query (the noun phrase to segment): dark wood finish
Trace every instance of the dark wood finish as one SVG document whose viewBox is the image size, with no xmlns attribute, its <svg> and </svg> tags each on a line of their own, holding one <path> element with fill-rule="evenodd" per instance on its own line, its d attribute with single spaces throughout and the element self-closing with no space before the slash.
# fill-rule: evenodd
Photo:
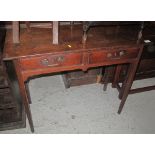
<svg viewBox="0 0 155 155">
<path fill-rule="evenodd" d="M 19 109 L 17 102 L 13 99 L 11 90 L 9 89 L 11 88 L 6 88 L 4 89 L 0 89 L 0 131 L 5 130 L 13 129 L 24 128 L 26 125 L 26 121 L 25 112 L 22 105 L 21 103 L 22 109 Z"/>
<path fill-rule="evenodd" d="M 68 72 L 63 73 L 62 77 L 64 82 L 65 87 L 68 88 L 74 86 L 84 85 L 89 84 L 96 83 L 97 81 L 97 76 L 99 75 L 100 71 L 100 67 L 98 68 L 93 68 L 89 69 L 85 72 L 77 70 L 78 71 L 74 71 Z"/>
<path fill-rule="evenodd" d="M 107 86 L 108 83 L 112 82 L 112 86 L 113 88 L 117 88 L 117 89 L 119 92 L 119 99 L 121 99 L 123 94 L 125 85 L 120 86 L 119 82 L 121 82 L 122 83 L 124 79 L 125 75 L 125 74 L 127 71 L 127 66 L 118 65 L 117 67 L 110 68 L 106 68 L 107 71 L 106 72 L 107 75 L 105 76 L 111 77 L 105 82 L 105 84 L 104 81 L 101 82 Z M 152 66 L 153 68 L 154 66 L 155 61 L 149 60 L 141 60 L 139 65 L 138 70 L 134 79 L 135 80 L 139 80 L 149 78 L 155 77 L 155 70 L 151 70 Z M 129 94 L 139 93 L 147 91 L 155 90 L 155 86 L 149 86 L 140 88 L 132 89 L 129 91 Z M 117 70 L 115 72 L 114 78 L 112 75 L 114 74 L 113 70 Z M 148 64 L 146 63 L 144 62 L 148 62 Z M 143 64 L 144 66 L 142 69 Z M 121 73 L 124 72 L 124 74 Z M 140 71 L 141 69 L 141 73 Z"/>
<path fill-rule="evenodd" d="M 130 89 L 129 94 L 142 93 L 140 92 L 148 91 L 155 90 L 155 86 L 149 86 L 145 87 L 133 89 Z M 116 87 L 119 92 L 119 94 L 122 90 L 122 88 L 117 82 Z M 122 94 L 118 96 L 120 97 L 119 98 L 121 99 L 123 94 Z"/>
<path fill-rule="evenodd" d="M 118 110 L 118 114 L 120 114 L 123 108 L 128 95 L 131 88 L 132 84 L 136 71 L 138 64 L 138 62 L 134 64 L 130 64 L 129 71 L 128 70 L 127 78 L 126 79 L 124 83 L 123 81 L 123 89 L 122 87 L 123 92 L 121 98 L 121 102 Z"/>
<path fill-rule="evenodd" d="M 109 76 L 109 69 L 113 66 L 107 66 L 109 67 L 105 67 L 104 75 L 103 86 L 103 90 L 106 91 L 107 89 L 108 82 Z"/>
<path fill-rule="evenodd" d="M 149 24 L 143 31 L 144 31 L 144 35 L 143 37 L 148 40 L 149 40 L 153 41 L 151 43 L 147 43 L 144 47 L 141 59 L 136 72 L 136 76 L 135 76 L 134 80 L 137 80 L 142 79 L 155 77 L 155 51 L 154 47 L 155 35 L 155 27 L 149 27 Z M 108 83 L 112 82 L 112 86 L 113 88 L 117 88 L 119 92 L 121 91 L 121 88 L 118 82 L 123 82 L 124 78 L 126 75 L 128 67 L 128 65 L 117 65 L 117 67 L 113 66 L 109 67 L 105 67 L 105 69 L 103 77 L 102 82 L 104 85 L 103 90 L 106 90 L 107 88 Z M 87 78 L 82 77 L 81 73 L 79 70 L 76 74 L 76 81 L 73 81 L 72 79 L 72 75 L 74 78 L 74 72 L 69 73 L 65 76 L 67 80 L 65 81 L 69 81 L 68 86 L 85 84 L 83 81 L 87 81 Z M 139 88 L 130 90 L 130 94 L 143 92 L 146 91 L 154 90 L 155 87 L 153 86 L 149 86 L 147 87 Z M 142 29 L 139 30 L 138 36 L 139 40 L 140 40 L 142 36 Z M 121 98 L 121 94 L 120 94 L 120 98 Z M 115 77 L 114 75 L 115 73 Z M 142 26 L 143 28 L 143 25 Z M 97 74 L 96 75 L 97 77 Z M 92 82 L 93 84 L 93 81 Z"/>
<path fill-rule="evenodd" d="M 138 38 L 144 37 L 143 38 L 143 39 L 151 41 L 146 43 L 145 43 L 141 58 L 137 69 L 135 78 L 133 79 L 135 80 L 147 78 L 150 78 L 155 77 L 155 26 L 151 24 L 145 26 L 144 30 L 143 28 L 144 26 L 142 23 L 141 27 L 141 31 L 140 29 L 138 36 L 142 36 Z M 120 93 L 119 94 L 119 98 L 121 98 L 123 93 L 123 87 L 125 86 L 120 87 L 118 83 L 123 81 L 127 71 L 128 65 L 120 65 L 119 69 L 118 71 L 116 66 L 116 71 L 115 73 L 114 80 L 113 77 L 114 72 L 111 70 L 114 70 L 115 68 L 114 66 L 113 69 L 107 71 L 109 75 L 110 78 L 109 78 L 108 82 L 111 82 L 112 80 L 113 86 L 116 85 Z M 145 91 L 153 90 L 155 87 L 153 86 L 149 86 L 147 87 L 139 88 L 132 90 L 130 90 L 130 94 L 137 93 Z M 142 28 L 143 30 L 143 36 L 142 33 Z"/>
<path fill-rule="evenodd" d="M 21 102 L 22 102 L 17 90 L 18 86 L 17 86 L 15 81 L 16 77 L 14 74 L 16 72 L 12 72 L 13 70 L 12 66 L 9 65 L 11 64 L 7 64 L 7 67 L 6 72 L 4 68 L 3 69 L 3 77 L 7 83 L 6 82 L 4 83 L 5 87 L 1 88 L 0 89 L 0 130 L 4 130 L 13 129 L 22 128 L 26 126 L 26 121 L 25 112 L 23 106 Z M 17 96 L 18 93 L 18 98 Z M 1 76 L 2 78 L 2 75 Z"/>
<path fill-rule="evenodd" d="M 92 50 L 94 51 L 90 54 L 89 61 L 90 64 L 102 63 L 103 61 L 107 62 L 105 61 L 115 61 L 117 59 L 122 60 L 120 59 L 124 60 L 125 59 L 136 58 L 139 52 L 139 48 L 133 48 L 125 49 L 120 48 L 113 50 L 109 50 L 105 51 L 107 50 L 103 51 L 105 50 L 98 51 Z"/>
<path fill-rule="evenodd" d="M 80 65 L 82 62 L 82 54 L 78 52 L 79 53 L 75 53 L 59 54 L 54 55 L 49 54 L 41 56 L 29 57 L 21 59 L 21 66 L 23 70 L 29 70 L 46 68 L 53 67 L 69 66 L 76 65 Z"/>
<path fill-rule="evenodd" d="M 16 84 L 16 78 L 15 73 L 11 64 L 7 64 L 8 68 L 7 66 L 6 70 L 2 62 L 2 56 L 3 48 L 5 37 L 5 29 L 2 29 L 1 27 L 0 34 L 0 131 L 5 130 L 21 128 L 24 128 L 26 125 L 26 121 L 25 112 L 23 106 L 21 102 L 20 96 L 17 92 L 19 91 L 17 90 L 18 86 Z"/>
<path fill-rule="evenodd" d="M 98 50 L 102 49 L 103 50 L 107 50 L 120 47 L 128 48 L 132 48 L 137 45 L 136 43 L 137 31 L 138 27 L 133 27 L 132 31 L 131 32 L 131 27 L 126 27 L 120 28 L 118 33 L 112 34 L 115 32 L 115 28 L 111 27 L 100 27 L 96 29 L 91 29 L 90 32 L 91 36 L 93 36 L 88 39 L 86 46 L 83 46 L 81 38 L 82 36 L 82 29 L 81 25 L 74 25 L 73 31 L 74 30 L 72 38 L 71 37 L 70 30 L 70 26 L 60 26 L 60 45 L 55 45 L 51 44 L 51 36 L 49 35 L 51 31 L 50 29 L 32 28 L 32 30 L 29 34 L 25 29 L 21 29 L 21 45 L 12 45 L 11 39 L 9 36 L 11 35 L 11 31 L 8 30 L 6 40 L 5 48 L 8 51 L 4 53 L 4 60 L 9 60 L 21 57 L 27 57 L 36 55 L 53 54 L 57 54 L 61 53 L 65 50 L 65 53 L 70 52 L 74 52 L 87 50 L 87 51 L 91 50 L 92 51 L 97 49 Z M 117 37 L 113 37 L 114 34 Z M 130 35 L 129 33 L 130 30 Z M 21 51 L 23 52 L 18 52 Z"/>
<path fill-rule="evenodd" d="M 15 59 L 14 62 L 15 67 L 18 80 L 19 84 L 20 92 L 22 96 L 23 101 L 26 113 L 29 121 L 30 127 L 32 132 L 34 132 L 34 128 L 32 118 L 30 107 L 29 99 L 27 98 L 29 98 L 27 92 L 25 82 L 23 79 L 22 75 L 21 75 L 22 73 L 20 71 L 20 66 Z"/>
<path fill-rule="evenodd" d="M 8 31 L 5 47 L 5 51 L 3 57 L 4 61 L 13 61 L 15 66 L 21 93 L 26 112 L 32 132 L 34 131 L 33 121 L 32 120 L 31 111 L 29 105 L 28 95 L 26 91 L 25 83 L 32 77 L 37 75 L 67 71 L 80 70 L 86 71 L 90 68 L 102 66 L 107 66 L 116 64 L 120 64 L 129 63 L 130 67 L 125 82 L 126 84 L 120 105 L 118 113 L 121 112 L 127 98 L 130 88 L 132 84 L 135 73 L 142 52 L 143 44 L 137 44 L 137 29 L 132 29 L 132 33 L 126 33 L 127 27 L 122 29 L 120 27 L 117 33 L 113 34 L 115 28 L 111 27 L 104 27 L 94 29 L 90 32 L 92 36 L 87 41 L 85 45 L 82 44 L 81 35 L 82 37 L 82 28 L 79 24 L 79 26 L 74 26 L 73 33 L 71 37 L 70 30 L 70 26 L 64 26 L 60 27 L 60 45 L 52 45 L 50 42 L 50 35 L 49 30 L 41 29 L 43 30 L 35 29 L 28 34 L 22 29 L 21 36 L 21 44 L 15 47 L 10 41 L 10 32 Z"/>
<path fill-rule="evenodd" d="M 130 90 L 129 94 L 139 93 L 142 92 L 146 91 L 155 90 L 155 86 L 148 86 L 146 87 L 133 89 Z"/>
<path fill-rule="evenodd" d="M 127 26 L 132 25 L 130 26 L 137 25 L 135 26 L 139 25 L 142 27 L 138 29 L 140 30 L 139 31 L 137 39 L 137 44 L 141 39 L 142 35 L 142 31 L 144 27 L 144 22 L 137 22 L 133 21 L 135 22 L 127 21 L 121 21 L 123 22 L 115 21 L 111 21 L 113 22 L 109 21 L 108 22 L 102 21 L 84 21 L 83 24 L 83 35 L 82 40 L 85 45 L 87 38 L 89 29 L 92 28 L 102 26 L 115 26 L 115 30 L 116 34 L 118 30 L 119 31 L 120 26 Z"/>
<path fill-rule="evenodd" d="M 70 83 L 67 77 L 65 76 L 69 74 L 64 73 L 63 75 L 62 73 L 62 78 L 66 89 L 69 88 L 70 88 Z"/>
<path fill-rule="evenodd" d="M 112 83 L 112 87 L 115 88 L 116 88 L 117 83 L 120 77 L 121 69 L 121 65 L 117 65 L 116 68 L 114 79 Z M 109 72 L 109 71 L 110 70 L 106 71 Z M 108 74 L 108 73 L 107 72 L 107 74 Z"/>
<path fill-rule="evenodd" d="M 115 87 L 116 87 L 119 92 L 121 89 L 120 85 L 117 83 Z"/>
</svg>

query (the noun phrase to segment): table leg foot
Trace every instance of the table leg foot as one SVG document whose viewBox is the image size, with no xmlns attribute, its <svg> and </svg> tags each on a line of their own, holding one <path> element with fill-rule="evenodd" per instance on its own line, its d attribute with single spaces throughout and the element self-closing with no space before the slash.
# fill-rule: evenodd
<svg viewBox="0 0 155 155">
<path fill-rule="evenodd" d="M 136 71 L 138 63 L 132 63 L 134 64 L 130 64 L 126 80 L 125 81 L 125 85 L 124 83 L 125 87 L 123 89 L 122 96 L 120 97 L 122 97 L 120 105 L 118 110 L 118 114 L 120 114 L 124 106 L 125 102 L 127 98 L 132 85 L 133 81 Z"/>
</svg>

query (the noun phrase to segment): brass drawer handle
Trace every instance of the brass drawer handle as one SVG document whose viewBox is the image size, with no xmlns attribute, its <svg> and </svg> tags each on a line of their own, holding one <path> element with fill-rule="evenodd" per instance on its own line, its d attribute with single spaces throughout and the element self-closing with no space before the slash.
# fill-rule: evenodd
<svg viewBox="0 0 155 155">
<path fill-rule="evenodd" d="M 61 56 L 57 57 L 57 62 L 63 62 L 64 60 L 64 56 Z"/>
<path fill-rule="evenodd" d="M 121 51 L 113 53 L 107 53 L 107 58 L 118 59 L 119 59 L 123 56 L 125 56 L 127 52 L 125 51 L 127 50 L 121 50 Z"/>
<path fill-rule="evenodd" d="M 48 59 L 44 59 L 42 60 L 41 61 L 42 65 L 47 66 L 49 65 L 49 63 Z"/>
<path fill-rule="evenodd" d="M 126 55 L 126 50 L 122 50 L 119 52 L 119 56 L 123 56 Z"/>
<path fill-rule="evenodd" d="M 111 58 L 112 57 L 112 53 L 108 53 L 107 56 L 107 58 Z"/>
<path fill-rule="evenodd" d="M 52 67 L 60 65 L 58 64 L 49 64 L 49 60 L 45 58 L 46 59 L 41 60 L 41 64 L 45 66 Z"/>
</svg>

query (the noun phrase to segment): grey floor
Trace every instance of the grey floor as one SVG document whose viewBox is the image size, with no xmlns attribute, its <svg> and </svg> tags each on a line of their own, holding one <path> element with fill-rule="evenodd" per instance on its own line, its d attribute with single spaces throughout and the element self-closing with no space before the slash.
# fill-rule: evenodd
<svg viewBox="0 0 155 155">
<path fill-rule="evenodd" d="M 144 92 L 142 93 L 131 95 L 127 98 L 126 104 L 121 115 L 118 115 L 117 112 L 120 101 L 118 98 L 118 93 L 116 89 L 112 89 L 110 83 L 108 86 L 108 90 L 104 93 L 102 89 L 104 87 L 100 84 L 93 84 L 74 87 L 65 90 L 65 88 L 60 75 L 55 75 L 57 76 L 52 76 L 35 79 L 30 81 L 30 92 L 33 104 L 31 104 L 31 108 L 32 112 L 35 129 L 35 133 L 155 133 L 155 91 Z M 133 85 L 134 88 L 141 86 L 150 85 L 155 84 L 155 78 L 151 78 L 151 79 L 136 81 Z M 23 129 L 10 130 L 6 131 L 1 131 L 0 133 L 31 133 L 27 122 L 27 127 Z"/>
</svg>

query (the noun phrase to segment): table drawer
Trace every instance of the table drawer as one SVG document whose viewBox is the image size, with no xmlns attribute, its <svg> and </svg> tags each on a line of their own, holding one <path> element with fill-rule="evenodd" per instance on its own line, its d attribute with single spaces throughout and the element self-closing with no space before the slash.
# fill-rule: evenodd
<svg viewBox="0 0 155 155">
<path fill-rule="evenodd" d="M 107 50 L 93 51 L 90 53 L 89 60 L 89 64 L 99 63 L 103 63 L 105 61 L 119 60 L 128 59 L 132 59 L 137 57 L 139 52 L 139 48 L 131 48 L 127 49 L 117 49 Z"/>
<path fill-rule="evenodd" d="M 67 66 L 71 66 L 78 65 L 82 64 L 82 54 L 80 53 L 69 53 L 67 54 L 62 54 L 50 55 L 38 56 L 34 56 L 30 57 L 22 58 L 20 62 L 21 64 L 22 69 L 27 70 L 25 69 L 29 70 L 34 69 L 38 69 L 50 67 L 54 67 Z"/>
</svg>

